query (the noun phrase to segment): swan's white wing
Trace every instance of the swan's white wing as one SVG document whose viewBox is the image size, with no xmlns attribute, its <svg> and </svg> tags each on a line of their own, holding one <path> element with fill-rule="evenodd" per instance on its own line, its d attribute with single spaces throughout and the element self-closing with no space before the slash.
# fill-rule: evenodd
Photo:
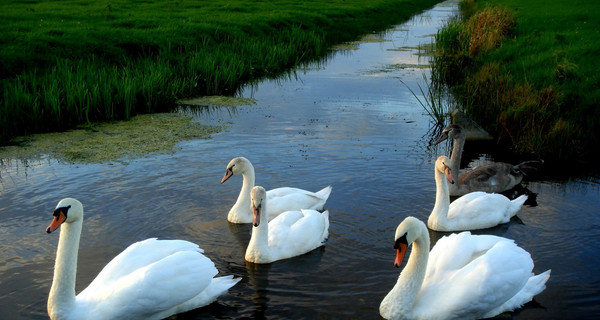
<svg viewBox="0 0 600 320">
<path fill-rule="evenodd" d="M 171 254 L 181 251 L 193 251 L 201 253 L 204 251 L 193 243 L 183 240 L 158 240 L 155 238 L 150 238 L 145 240 L 134 243 L 127 248 L 108 263 L 86 289 L 79 294 L 84 294 L 87 290 L 92 291 L 96 291 L 97 286 L 103 287 L 108 283 L 119 280 L 122 277 L 127 275 L 133 271 L 146 266 L 154 262 L 158 261 Z"/>
<path fill-rule="evenodd" d="M 327 198 L 325 198 L 321 195 L 316 193 L 301 189 L 288 187 L 278 188 L 267 191 L 267 200 L 269 204 L 268 210 L 270 216 L 274 213 L 278 213 L 290 210 L 311 209 L 322 209 Z"/>
<path fill-rule="evenodd" d="M 300 211 L 285 211 L 269 222 L 269 234 L 268 239 L 269 247 L 277 247 L 286 242 L 289 236 L 290 230 L 292 225 L 304 217 L 303 213 Z"/>
<path fill-rule="evenodd" d="M 290 187 L 282 187 L 273 189 L 267 191 L 267 196 L 268 200 L 276 200 L 280 198 L 288 196 L 292 194 L 297 194 L 306 195 L 317 199 L 321 198 L 318 195 L 313 192 L 312 192 L 302 189 Z"/>
<path fill-rule="evenodd" d="M 143 267 L 133 270 L 128 274 L 118 278 L 110 277 L 112 281 L 106 283 L 98 284 L 91 288 L 87 288 L 77 298 L 83 305 L 94 306 L 96 312 L 108 319 L 121 317 L 130 318 L 149 318 L 153 315 L 176 307 L 201 293 L 211 282 L 217 271 L 212 261 L 197 251 L 177 251 Z M 144 256 L 127 253 L 128 261 L 122 260 L 120 265 L 125 266 L 127 262 L 138 265 L 137 259 L 144 260 Z M 134 252 L 141 255 L 144 251 L 138 248 Z M 154 255 L 151 250 L 146 252 L 150 255 Z M 159 252 L 166 248 L 158 248 Z"/>
<path fill-rule="evenodd" d="M 303 254 L 316 248 L 322 245 L 328 235 L 328 229 L 329 225 L 328 216 L 328 211 L 321 213 L 314 210 L 302 210 L 300 211 L 288 211 L 274 219 L 269 225 L 269 248 L 278 259 L 287 258 Z"/>
<path fill-rule="evenodd" d="M 460 234 L 442 238 L 431 251 L 425 280 L 414 310 L 416 314 L 428 315 L 433 317 L 437 314 L 444 314 L 449 317 L 466 317 L 475 318 L 480 317 L 489 311 L 498 307 L 518 293 L 527 282 L 532 273 L 533 263 L 528 253 L 514 244 L 511 240 L 493 236 L 474 236 L 465 232 Z"/>
<path fill-rule="evenodd" d="M 306 245 L 305 248 L 312 247 L 318 247 L 325 241 L 328 236 L 329 220 L 329 212 L 325 211 L 321 213 L 315 210 L 304 209 L 300 211 L 304 214 L 304 218 L 293 224 L 291 228 L 291 235 L 295 237 L 297 240 Z"/>
<path fill-rule="evenodd" d="M 452 203 L 456 203 L 458 205 L 464 205 L 469 202 L 480 197 L 487 195 L 488 193 L 480 191 L 474 191 L 476 192 L 471 192 L 464 195 L 454 200 Z"/>
<path fill-rule="evenodd" d="M 501 222 L 508 222 L 505 216 L 508 208 L 510 204 L 510 200 L 501 194 L 497 194 L 480 192 L 474 192 L 461 197 L 450 204 L 448 214 L 448 219 L 465 219 L 469 220 L 473 219 L 480 220 L 480 222 L 488 221 L 494 224 L 494 225 Z"/>
</svg>

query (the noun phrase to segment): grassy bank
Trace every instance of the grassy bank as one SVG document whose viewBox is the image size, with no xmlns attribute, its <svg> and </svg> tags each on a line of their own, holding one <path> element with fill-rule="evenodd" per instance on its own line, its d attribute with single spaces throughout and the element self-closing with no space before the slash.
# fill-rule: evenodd
<svg viewBox="0 0 600 320">
<path fill-rule="evenodd" d="M 448 83 L 467 113 L 498 138 L 500 143 L 515 149 L 518 153 L 541 157 L 551 161 L 588 161 L 598 153 L 596 146 L 600 143 L 600 76 L 598 72 L 600 51 L 600 18 L 596 15 L 600 10 L 600 2 L 579 0 L 482 0 L 476 1 L 468 0 L 461 3 L 463 18 L 451 23 L 438 33 L 436 41 L 441 54 L 435 59 L 434 77 L 438 82 Z"/>
<path fill-rule="evenodd" d="M 243 84 L 262 77 L 275 76 L 299 63 L 324 56 L 333 44 L 355 39 L 361 34 L 383 29 L 408 18 L 413 14 L 434 4 L 438 0 L 374 0 L 294 1 L 278 0 L 261 2 L 240 0 L 184 1 L 160 0 L 151 2 L 139 0 L 84 1 L 80 0 L 8 0 L 0 2 L 0 62 L 1 89 L 0 104 L 0 144 L 7 144 L 12 137 L 29 133 L 66 130 L 82 123 L 127 119 L 136 114 L 169 111 L 178 99 L 203 95 L 232 95 Z"/>
</svg>

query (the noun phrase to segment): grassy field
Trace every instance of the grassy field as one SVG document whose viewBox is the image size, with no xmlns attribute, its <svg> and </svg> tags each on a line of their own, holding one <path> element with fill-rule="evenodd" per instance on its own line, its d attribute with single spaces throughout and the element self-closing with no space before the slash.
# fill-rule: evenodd
<svg viewBox="0 0 600 320">
<path fill-rule="evenodd" d="M 544 158 L 549 160 L 589 162 L 599 152 L 597 147 L 600 142 L 600 75 L 599 71 L 600 43 L 600 2 L 580 0 L 484 0 L 476 1 L 468 0 L 461 4 L 464 15 L 462 19 L 451 23 L 438 34 L 437 41 L 441 55 L 436 58 L 435 79 L 450 85 L 468 114 L 499 138 L 500 143 L 513 147 L 520 153 Z"/>
<path fill-rule="evenodd" d="M 86 1 L 82 0 L 5 0 L 0 3 L 0 79 L 2 93 L 0 103 L 0 144 L 6 144 L 15 136 L 31 133 L 66 130 L 82 123 L 127 119 L 136 114 L 169 111 L 178 99 L 204 95 L 234 95 L 243 83 L 263 77 L 275 76 L 299 63 L 324 56 L 332 45 L 355 39 L 362 34 L 389 27 L 434 4 L 438 0 L 367 0 L 297 1 L 281 0 L 265 1 L 229 0 L 194 1 L 159 0 L 155 1 L 137 0 Z"/>
</svg>

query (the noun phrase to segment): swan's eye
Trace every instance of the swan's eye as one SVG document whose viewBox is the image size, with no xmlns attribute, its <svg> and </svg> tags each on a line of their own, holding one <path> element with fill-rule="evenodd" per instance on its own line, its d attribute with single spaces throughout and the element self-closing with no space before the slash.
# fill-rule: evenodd
<svg viewBox="0 0 600 320">
<path fill-rule="evenodd" d="M 66 207 L 62 207 L 56 208 L 53 212 L 53 216 L 58 217 L 61 212 L 67 217 L 68 210 L 71 208 L 71 205 L 70 205 Z"/>
<path fill-rule="evenodd" d="M 407 234 L 404 234 L 404 235 L 400 237 L 397 239 L 396 240 L 394 244 L 394 249 L 399 249 L 402 247 L 399 245 L 403 244 L 407 245 Z"/>
</svg>

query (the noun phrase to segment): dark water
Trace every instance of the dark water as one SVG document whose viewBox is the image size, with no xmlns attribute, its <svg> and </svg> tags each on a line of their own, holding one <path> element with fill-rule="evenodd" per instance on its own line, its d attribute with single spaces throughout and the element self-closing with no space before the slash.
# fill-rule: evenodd
<svg viewBox="0 0 600 320">
<path fill-rule="evenodd" d="M 151 237 L 184 239 L 198 243 L 223 274 L 233 274 L 244 279 L 212 305 L 176 317 L 186 319 L 379 319 L 378 305 L 395 282 L 400 271 L 394 267 L 393 234 L 398 223 L 411 214 L 425 221 L 434 204 L 433 160 L 447 149 L 427 147 L 432 136 L 429 118 L 399 80 L 414 88 L 426 70 L 417 68 L 397 68 L 393 65 L 428 63 L 411 51 L 397 49 L 431 41 L 430 36 L 455 9 L 445 3 L 380 36 L 387 42 L 360 44 L 360 50 L 338 53 L 324 63 L 299 71 L 289 79 L 266 81 L 244 91 L 243 96 L 256 98 L 257 105 L 227 109 L 203 109 L 193 112 L 201 122 L 227 124 L 228 129 L 209 140 L 182 142 L 179 152 L 120 163 L 89 165 L 59 163 L 51 158 L 26 162 L 5 159 L 0 170 L 0 319 L 44 319 L 58 235 L 44 233 L 54 207 L 62 197 L 75 197 L 84 203 L 86 214 L 79 256 L 77 292 L 83 290 L 109 260 L 133 242 Z M 592 175 L 557 179 L 550 171 L 542 178 L 526 184 L 537 195 L 538 206 L 524 207 L 518 216 L 522 220 L 482 232 L 511 238 L 532 254 L 536 273 L 553 269 L 546 289 L 530 304 L 506 317 L 521 319 L 592 319 L 600 317 L 600 243 L 600 178 Z M 266 187 L 293 186 L 314 190 L 333 184 L 333 192 L 327 204 L 331 219 L 330 236 L 326 246 L 305 255 L 267 265 L 245 264 L 244 254 L 250 235 L 250 225 L 230 225 L 225 218 L 241 187 L 241 177 L 233 177 L 223 185 L 219 184 L 227 163 L 235 156 L 249 157 L 256 169 L 257 183 Z M 435 241 L 444 234 L 430 232 Z"/>
</svg>

